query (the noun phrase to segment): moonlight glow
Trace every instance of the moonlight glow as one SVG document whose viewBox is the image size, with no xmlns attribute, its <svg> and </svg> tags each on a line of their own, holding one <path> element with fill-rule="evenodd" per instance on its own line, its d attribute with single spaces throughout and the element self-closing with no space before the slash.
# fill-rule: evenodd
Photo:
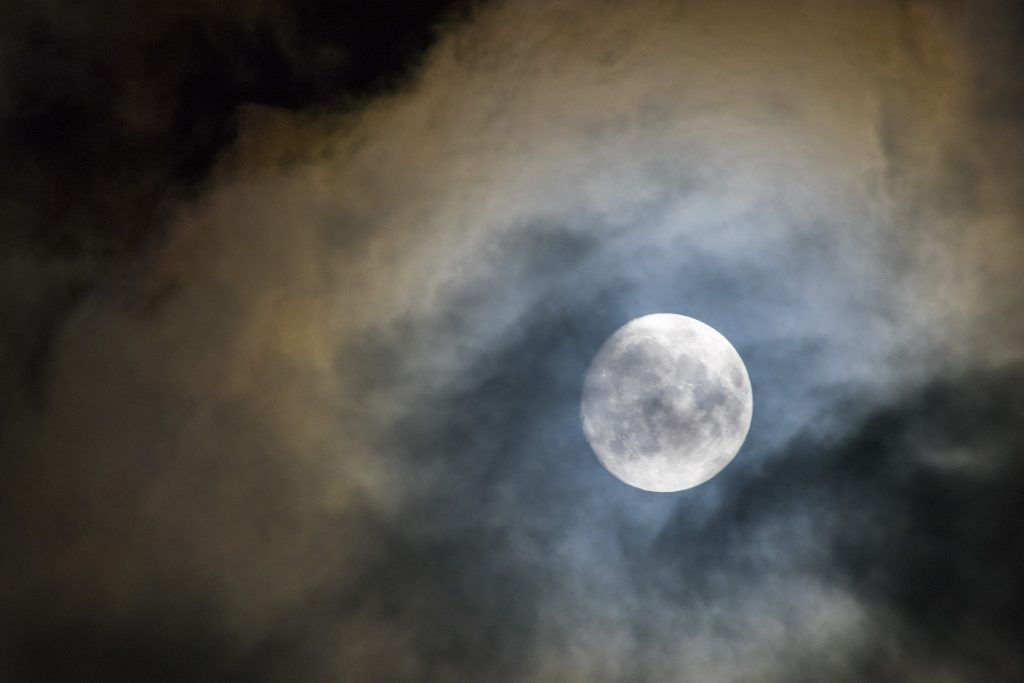
<svg viewBox="0 0 1024 683">
<path fill-rule="evenodd" d="M 603 345 L 587 372 L 580 415 L 586 437 L 604 467 L 627 484 L 649 491 L 668 492 L 694 487 L 712 478 L 733 459 L 745 440 L 752 418 L 752 391 L 747 371 L 738 353 L 719 332 L 695 319 L 674 314 L 654 314 L 635 319 L 616 331 Z"/>
</svg>

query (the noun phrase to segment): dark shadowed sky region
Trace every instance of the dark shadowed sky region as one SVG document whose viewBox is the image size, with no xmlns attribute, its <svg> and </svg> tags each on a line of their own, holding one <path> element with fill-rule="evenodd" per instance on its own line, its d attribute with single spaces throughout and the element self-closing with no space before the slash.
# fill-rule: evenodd
<svg viewBox="0 0 1024 683">
<path fill-rule="evenodd" d="M 1009 683 L 1024 680 L 1024 84 L 1024 10 L 1011 1 L 503 0 L 76 2 L 15 0 L 0 7 L 0 626 L 0 681 L 532 681 Z M 594 457 L 579 422 L 584 373 L 605 339 L 629 320 L 658 311 L 692 316 L 724 334 L 744 359 L 755 397 L 751 430 L 737 458 L 708 483 L 677 493 L 647 493 L 616 480 Z"/>
</svg>

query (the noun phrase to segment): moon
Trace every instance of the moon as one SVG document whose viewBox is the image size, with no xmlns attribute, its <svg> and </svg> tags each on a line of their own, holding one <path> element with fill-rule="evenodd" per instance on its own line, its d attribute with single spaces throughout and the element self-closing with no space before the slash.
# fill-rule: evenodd
<svg viewBox="0 0 1024 683">
<path fill-rule="evenodd" d="M 601 347 L 585 374 L 580 413 L 584 435 L 603 466 L 620 481 L 650 492 L 672 492 L 688 489 L 708 481 L 729 464 L 743 445 L 750 427 L 753 408 L 753 395 L 749 376 L 740 355 L 725 337 L 705 323 L 683 315 L 660 313 L 636 318 L 615 331 Z"/>
</svg>

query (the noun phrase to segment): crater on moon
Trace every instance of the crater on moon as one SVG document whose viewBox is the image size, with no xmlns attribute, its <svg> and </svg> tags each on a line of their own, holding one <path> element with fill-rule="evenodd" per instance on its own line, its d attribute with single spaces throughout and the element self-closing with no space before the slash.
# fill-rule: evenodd
<svg viewBox="0 0 1024 683">
<path fill-rule="evenodd" d="M 585 436 L 603 466 L 625 483 L 647 491 L 668 492 L 692 488 L 712 478 L 734 458 L 746 438 L 752 415 L 753 399 L 749 377 L 741 357 L 726 338 L 711 327 L 695 319 L 675 314 L 653 314 L 634 319 L 613 333 L 597 353 L 585 376 L 580 416 Z"/>
</svg>

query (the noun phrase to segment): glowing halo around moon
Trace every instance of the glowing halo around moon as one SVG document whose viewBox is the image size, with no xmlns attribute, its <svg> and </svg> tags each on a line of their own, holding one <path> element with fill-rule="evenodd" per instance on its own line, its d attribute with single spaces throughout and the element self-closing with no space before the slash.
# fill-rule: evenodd
<svg viewBox="0 0 1024 683">
<path fill-rule="evenodd" d="M 652 492 L 677 492 L 704 483 L 720 472 L 736 455 L 746 439 L 752 418 L 753 394 L 747 370 L 737 351 L 726 338 L 709 326 L 693 318 L 674 314 L 653 314 L 634 319 L 615 331 L 598 351 L 585 375 L 580 414 L 584 435 L 603 466 L 624 483 Z"/>
</svg>

